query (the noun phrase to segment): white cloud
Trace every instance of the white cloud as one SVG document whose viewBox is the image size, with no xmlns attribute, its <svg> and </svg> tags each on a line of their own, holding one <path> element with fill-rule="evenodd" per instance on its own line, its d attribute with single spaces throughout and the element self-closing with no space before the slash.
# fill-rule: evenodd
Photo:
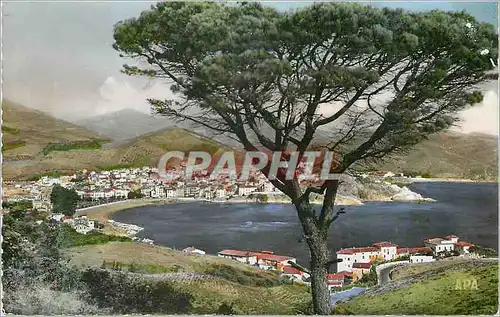
<svg viewBox="0 0 500 317">
<path fill-rule="evenodd" d="M 492 89 L 484 93 L 484 98 L 482 103 L 464 111 L 461 116 L 462 120 L 461 125 L 453 130 L 465 133 L 477 132 L 498 135 L 498 126 L 499 106 L 498 93 Z"/>
<path fill-rule="evenodd" d="M 130 81 L 118 79 L 110 75 L 103 83 L 99 90 L 100 95 L 100 99 L 94 112 L 92 115 L 101 115 L 107 113 L 116 111 L 127 108 L 134 109 L 146 113 L 150 113 L 150 107 L 147 101 L 147 98 L 155 98 L 159 99 L 172 98 L 172 94 L 169 89 L 168 86 L 160 83 L 140 83 L 133 85 Z"/>
</svg>

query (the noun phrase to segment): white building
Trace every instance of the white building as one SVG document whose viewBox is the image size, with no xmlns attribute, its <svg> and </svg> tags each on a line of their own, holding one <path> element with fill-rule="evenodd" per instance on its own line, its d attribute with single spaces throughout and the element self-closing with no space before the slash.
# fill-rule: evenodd
<svg viewBox="0 0 500 317">
<path fill-rule="evenodd" d="M 167 189 L 166 190 L 166 197 L 169 198 L 174 198 L 178 197 L 178 191 L 177 189 L 169 188 Z"/>
<path fill-rule="evenodd" d="M 253 192 L 257 191 L 258 188 L 256 187 L 251 186 L 251 187 L 244 186 L 240 186 L 238 189 L 238 196 L 247 196 L 249 195 Z"/>
<path fill-rule="evenodd" d="M 362 247 L 360 248 L 352 248 L 342 249 L 337 252 L 337 259 L 342 259 L 342 262 L 337 263 L 337 272 L 347 271 L 348 272 L 352 272 L 354 262 L 355 263 L 363 263 L 372 262 L 375 260 L 382 260 L 383 258 L 378 247 Z"/>
<path fill-rule="evenodd" d="M 128 195 L 129 191 L 127 190 L 121 189 L 117 189 L 115 190 L 114 191 L 114 197 L 117 198 L 128 198 Z"/>
<path fill-rule="evenodd" d="M 455 243 L 457 243 L 453 241 L 458 241 L 458 237 L 457 239 L 453 238 L 449 237 L 451 238 L 433 238 L 424 240 L 424 242 L 425 246 L 431 248 L 436 256 L 439 253 L 448 251 L 449 252 L 453 251 L 455 248 Z"/>
<path fill-rule="evenodd" d="M 435 258 L 431 255 L 410 255 L 410 263 L 421 263 L 434 262 L 435 260 Z"/>
<path fill-rule="evenodd" d="M 217 189 L 215 192 L 215 197 L 218 198 L 225 198 L 226 196 L 226 190 L 224 189 Z"/>
<path fill-rule="evenodd" d="M 205 255 L 206 253 L 205 251 L 198 249 L 197 249 L 193 247 L 190 247 L 183 249 L 182 252 L 193 254 Z"/>
<path fill-rule="evenodd" d="M 166 194 L 164 188 L 160 186 L 155 186 L 151 191 L 150 196 L 153 198 L 166 198 Z"/>
<path fill-rule="evenodd" d="M 381 242 L 373 244 L 373 246 L 379 248 L 380 255 L 384 258 L 385 261 L 389 261 L 394 259 L 398 256 L 397 249 L 398 245 L 388 242 Z"/>
<path fill-rule="evenodd" d="M 86 234 L 91 231 L 96 229 L 96 224 L 94 220 L 90 219 L 89 219 L 85 216 L 81 216 L 83 217 L 75 218 L 73 220 L 72 226 L 78 233 L 85 234 Z"/>
</svg>

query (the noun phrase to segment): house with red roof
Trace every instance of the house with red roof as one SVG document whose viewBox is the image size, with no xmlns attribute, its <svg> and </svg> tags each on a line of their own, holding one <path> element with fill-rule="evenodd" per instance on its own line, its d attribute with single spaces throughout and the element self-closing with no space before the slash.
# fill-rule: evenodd
<svg viewBox="0 0 500 317">
<path fill-rule="evenodd" d="M 288 256 L 276 255 L 271 251 L 262 251 L 260 252 L 253 252 L 257 259 L 257 263 L 260 268 L 267 269 L 273 269 L 282 271 L 286 266 L 290 266 L 289 261 L 296 263 L 296 258 L 290 257 Z"/>
<path fill-rule="evenodd" d="M 346 271 L 342 271 L 337 273 L 331 274 L 327 274 L 327 279 L 328 287 L 331 292 L 335 292 L 335 291 L 344 287 L 345 286 L 349 285 L 353 278 L 353 273 L 351 272 Z"/>
<path fill-rule="evenodd" d="M 389 261 L 395 259 L 397 256 L 397 247 L 399 246 L 390 242 L 385 241 L 383 242 L 374 243 L 373 246 L 379 248 L 379 251 L 381 255 L 384 259 L 385 261 Z"/>
<path fill-rule="evenodd" d="M 444 238 L 432 238 L 424 240 L 425 245 L 433 250 L 434 254 L 437 255 L 442 252 L 446 252 L 457 251 L 461 254 L 469 253 L 470 247 L 474 245 L 469 242 L 460 240 L 459 236 L 453 235 L 449 235 Z"/>
<path fill-rule="evenodd" d="M 372 269 L 372 263 L 368 262 L 362 263 L 364 262 L 355 262 L 352 267 L 353 281 L 356 281 L 362 278 L 363 275 L 368 274 L 369 274 L 371 269 Z"/>
<path fill-rule="evenodd" d="M 297 269 L 291 266 L 285 266 L 283 269 L 283 274 L 282 272 L 281 276 L 290 278 L 291 280 L 299 282 L 309 277 L 309 274 L 308 274 Z"/>
<path fill-rule="evenodd" d="M 372 246 L 368 247 L 359 247 L 342 249 L 337 252 L 337 258 L 343 260 L 337 264 L 337 271 L 353 271 L 353 263 L 371 263 L 375 261 L 387 261 L 395 259 L 398 255 L 397 251 L 398 245 L 390 242 L 385 241 L 372 244 Z"/>
<path fill-rule="evenodd" d="M 253 265 L 257 264 L 257 257 L 253 253 L 249 251 L 244 251 L 227 249 L 219 252 L 218 253 L 218 257 L 220 257 L 234 260 L 251 265 Z"/>
<path fill-rule="evenodd" d="M 252 265 L 257 265 L 263 269 L 272 269 L 282 271 L 286 266 L 290 266 L 289 261 L 296 263 L 296 258 L 290 257 L 288 256 L 276 255 L 271 251 L 263 251 L 257 252 L 251 251 L 229 250 L 225 250 L 218 252 L 218 257 L 229 258 L 244 263 Z"/>
</svg>

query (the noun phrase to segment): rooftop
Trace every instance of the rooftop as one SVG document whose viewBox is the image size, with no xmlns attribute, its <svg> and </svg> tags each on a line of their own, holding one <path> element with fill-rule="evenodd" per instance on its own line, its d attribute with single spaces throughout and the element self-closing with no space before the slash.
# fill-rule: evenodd
<svg viewBox="0 0 500 317">
<path fill-rule="evenodd" d="M 370 269 L 372 266 L 372 264 L 370 263 L 365 263 L 357 262 L 353 264 L 352 268 L 366 269 Z"/>
<path fill-rule="evenodd" d="M 361 248 L 352 248 L 342 249 L 338 251 L 337 250 L 337 254 L 353 254 L 367 252 L 376 252 L 379 250 L 375 247 L 363 247 Z"/>
</svg>

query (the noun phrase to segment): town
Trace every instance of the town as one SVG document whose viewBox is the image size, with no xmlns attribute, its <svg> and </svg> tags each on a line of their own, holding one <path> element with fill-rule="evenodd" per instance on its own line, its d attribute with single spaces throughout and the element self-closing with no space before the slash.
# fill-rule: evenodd
<svg viewBox="0 0 500 317">
<path fill-rule="evenodd" d="M 390 242 L 382 242 L 374 243 L 369 247 L 354 247 L 342 249 L 336 252 L 337 258 L 342 261 L 337 264 L 337 272 L 328 274 L 327 278 L 330 291 L 335 292 L 353 283 L 362 280 L 363 276 L 370 274 L 373 267 L 380 264 L 391 262 L 422 263 L 433 262 L 453 256 L 464 257 L 476 257 L 480 256 L 471 251 L 472 243 L 460 240 L 456 235 L 450 235 L 443 238 L 430 238 L 423 241 L 425 246 L 419 247 L 401 247 Z M 270 251 L 262 251 L 258 252 L 237 250 L 221 250 L 217 255 L 264 269 L 279 271 L 284 276 L 296 282 L 309 283 L 309 274 L 300 269 L 295 258 L 290 256 L 277 255 Z M 191 247 L 183 252 L 193 252 L 205 255 L 204 251 Z"/>
<path fill-rule="evenodd" d="M 77 233 L 84 234 L 102 231 L 103 225 L 95 219 L 91 219 L 84 215 L 75 216 L 52 212 L 51 194 L 53 186 L 60 186 L 73 191 L 78 195 L 78 211 L 105 204 L 110 204 L 131 199 L 162 199 L 169 202 L 178 199 L 192 199 L 218 201 L 242 198 L 246 199 L 260 196 L 282 195 L 261 172 L 251 172 L 248 181 L 236 181 L 226 173 L 214 180 L 207 171 L 198 172 L 189 180 L 183 178 L 183 164 L 179 169 L 171 170 L 169 180 L 159 177 L 157 168 L 148 167 L 134 168 L 125 168 L 107 171 L 82 171 L 56 177 L 44 176 L 37 181 L 23 182 L 5 182 L 4 200 L 8 202 L 31 201 L 34 209 L 48 214 L 47 220 L 54 224 L 69 224 Z M 453 235 L 442 238 L 433 238 L 424 240 L 424 246 L 416 247 L 401 247 L 390 242 L 375 243 L 368 247 L 352 247 L 339 250 L 335 253 L 338 260 L 336 273 L 328 273 L 329 288 L 333 292 L 359 280 L 369 273 L 376 264 L 394 261 L 407 261 L 411 263 L 422 263 L 435 261 L 450 256 L 473 256 L 469 249 L 474 245 Z M 217 256 L 231 259 L 267 270 L 276 270 L 283 276 L 300 283 L 309 283 L 309 274 L 302 270 L 293 256 L 275 255 L 272 251 L 259 251 L 225 250 L 218 252 Z M 136 234 L 143 229 L 139 226 L 108 220 L 108 224 L 114 227 L 123 229 L 129 237 L 138 242 L 153 244 L 153 240 L 135 238 Z M 377 182 L 389 177 L 406 177 L 390 172 L 378 171 L 357 176 L 364 178 L 371 177 Z M 189 246 L 182 251 L 193 254 L 203 255 L 207 252 Z M 301 179 L 303 183 L 310 184 L 307 180 Z"/>
</svg>

